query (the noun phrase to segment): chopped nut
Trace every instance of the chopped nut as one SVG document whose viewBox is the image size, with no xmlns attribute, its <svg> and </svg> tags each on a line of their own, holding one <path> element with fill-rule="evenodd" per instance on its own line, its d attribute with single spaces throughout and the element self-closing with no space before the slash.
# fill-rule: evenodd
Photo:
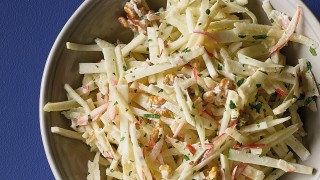
<svg viewBox="0 0 320 180">
<path fill-rule="evenodd" d="M 204 92 L 203 98 L 206 102 L 215 104 L 217 106 L 221 106 L 225 104 L 226 102 L 226 98 L 228 94 L 228 90 L 234 90 L 235 88 L 235 86 L 232 81 L 226 78 L 225 78 L 221 80 L 221 81 L 218 85 L 214 87 L 214 89 L 205 93 Z"/>
<path fill-rule="evenodd" d="M 158 107 L 162 105 L 167 101 L 161 97 L 157 96 L 149 96 L 148 101 L 151 105 L 151 106 L 155 106 Z"/>
<path fill-rule="evenodd" d="M 158 115 L 170 118 L 174 116 L 173 115 L 170 110 L 161 108 L 151 108 L 149 109 L 148 110 L 148 111 L 154 114 L 158 114 Z"/>
<path fill-rule="evenodd" d="M 160 165 L 159 169 L 161 173 L 162 179 L 168 179 L 169 175 L 171 174 L 171 170 L 170 166 L 166 165 Z"/>
<path fill-rule="evenodd" d="M 127 18 L 123 17 L 119 17 L 118 19 L 121 24 L 126 28 L 130 28 L 132 31 L 137 32 L 144 33 L 145 35 L 147 27 L 151 24 L 147 17 L 148 16 L 153 13 L 147 6 L 145 2 L 138 2 L 135 0 L 130 0 L 130 2 L 127 2 L 124 7 L 124 11 L 126 12 L 127 16 Z"/>
<path fill-rule="evenodd" d="M 218 180 L 222 179 L 221 177 L 221 173 L 219 167 L 216 166 L 212 167 L 212 168 L 209 173 L 207 177 L 208 180 Z"/>
<path fill-rule="evenodd" d="M 174 81 L 174 80 L 176 76 L 172 74 L 166 74 L 164 79 L 163 82 L 165 84 L 169 85 L 173 85 Z"/>
<path fill-rule="evenodd" d="M 235 90 L 236 87 L 232 81 L 226 78 L 225 78 L 223 79 L 222 79 L 219 85 L 220 88 L 226 90 Z"/>
</svg>

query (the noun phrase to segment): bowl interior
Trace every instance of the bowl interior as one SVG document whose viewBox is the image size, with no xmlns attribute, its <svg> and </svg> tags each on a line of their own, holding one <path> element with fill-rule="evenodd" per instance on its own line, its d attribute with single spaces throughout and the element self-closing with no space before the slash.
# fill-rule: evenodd
<svg viewBox="0 0 320 180">
<path fill-rule="evenodd" d="M 74 14 L 60 34 L 52 50 L 47 62 L 42 84 L 40 104 L 40 117 L 43 140 L 47 155 L 52 169 L 57 179 L 86 179 L 87 165 L 87 161 L 93 157 L 88 146 L 79 141 L 73 140 L 56 135 L 50 134 L 50 127 L 57 126 L 69 129 L 70 122 L 58 112 L 42 113 L 42 107 L 47 102 L 53 102 L 65 100 L 66 96 L 63 86 L 66 82 L 75 87 L 80 86 L 82 77 L 78 73 L 78 66 L 80 62 L 96 62 L 101 60 L 103 54 L 95 52 L 76 52 L 65 49 L 65 42 L 70 41 L 85 44 L 91 44 L 97 36 L 110 42 L 116 42 L 118 39 L 123 42 L 128 42 L 132 37 L 132 33 L 128 30 L 124 29 L 118 22 L 117 18 L 123 14 L 123 7 L 126 0 L 96 0 L 94 1 L 85 1 L 75 14 Z M 302 6 L 303 10 L 303 17 L 297 31 L 320 42 L 320 36 L 315 32 L 320 31 L 320 25 L 307 8 L 299 0 L 283 1 L 271 0 L 275 8 L 288 14 L 293 15 L 298 5 Z M 320 132 L 315 128 L 320 127 L 319 118 L 319 112 L 315 113 L 305 110 L 301 116 L 304 121 L 308 136 L 304 139 L 312 154 L 310 159 L 302 163 L 320 170 L 320 163 L 317 163 L 320 157 L 316 150 L 320 148 L 320 142 L 315 138 L 320 136 Z M 313 67 L 313 71 L 316 78 L 320 80 L 320 62 L 309 53 L 308 47 L 295 44 L 291 44 L 283 50 L 287 56 L 287 61 L 291 64 L 296 64 L 298 59 L 304 57 L 311 61 Z M 261 7 L 261 0 L 250 1 L 249 7 L 257 16 L 260 22 L 266 22 L 267 18 Z M 319 174 L 316 170 L 314 176 L 307 176 L 292 174 L 284 176 L 283 179 L 316 179 Z M 152 9 L 155 9 L 166 3 L 163 1 L 150 1 Z"/>
</svg>

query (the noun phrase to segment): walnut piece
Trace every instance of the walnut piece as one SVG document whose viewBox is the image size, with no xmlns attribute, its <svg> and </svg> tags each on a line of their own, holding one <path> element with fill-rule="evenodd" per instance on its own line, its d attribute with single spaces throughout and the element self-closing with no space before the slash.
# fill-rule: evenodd
<svg viewBox="0 0 320 180">
<path fill-rule="evenodd" d="M 157 96 L 149 96 L 148 101 L 151 105 L 151 106 L 155 106 L 158 107 L 162 105 L 167 101 L 161 97 Z"/>
<path fill-rule="evenodd" d="M 164 79 L 163 82 L 164 84 L 169 85 L 173 85 L 174 81 L 174 80 L 176 76 L 172 74 L 166 74 Z"/>
<path fill-rule="evenodd" d="M 220 83 L 214 87 L 214 89 L 205 93 L 203 96 L 204 101 L 215 104 L 217 106 L 223 106 L 226 102 L 226 98 L 228 94 L 228 90 L 234 90 L 235 88 L 235 86 L 232 81 L 226 78 L 223 78 Z"/>
<path fill-rule="evenodd" d="M 151 22 L 147 19 L 147 15 L 149 15 L 153 13 L 148 7 L 145 2 L 134 0 L 130 0 L 130 2 L 127 2 L 124 7 L 124 11 L 125 11 L 127 15 L 125 19 L 125 17 L 119 17 L 118 19 L 121 24 L 126 28 L 130 28 L 132 31 L 146 34 L 146 30 L 148 26 L 150 26 Z"/>
<path fill-rule="evenodd" d="M 218 180 L 222 179 L 221 176 L 220 170 L 219 167 L 215 166 L 213 166 L 211 170 L 210 170 L 208 175 L 207 178 L 209 180 Z"/>
</svg>

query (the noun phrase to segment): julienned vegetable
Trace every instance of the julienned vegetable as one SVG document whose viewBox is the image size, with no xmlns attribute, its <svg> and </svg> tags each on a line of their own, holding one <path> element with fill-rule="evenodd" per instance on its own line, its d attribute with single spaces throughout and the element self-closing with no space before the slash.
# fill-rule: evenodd
<svg viewBox="0 0 320 180">
<path fill-rule="evenodd" d="M 161 8 L 157 13 L 149 10 L 147 3 L 139 0 L 132 0 L 125 5 L 126 17 L 118 18 L 122 25 L 133 30 L 136 36 L 127 44 L 119 43 L 115 45 L 98 38 L 93 45 L 85 45 L 67 42 L 67 49 L 79 51 L 99 51 L 104 58 L 100 62 L 80 63 L 78 72 L 83 75 L 82 87 L 74 89 L 66 83 L 67 101 L 46 104 L 44 111 L 60 111 L 71 123 L 72 130 L 55 127 L 50 128 L 52 132 L 69 138 L 80 140 L 89 145 L 96 154 L 92 162 L 88 161 L 87 179 L 99 179 L 102 174 L 118 179 L 219 179 L 276 179 L 287 172 L 312 174 L 313 168 L 296 163 L 293 152 L 304 161 L 311 155 L 302 143 L 301 139 L 306 136 L 301 119 L 296 110 L 305 106 L 313 111 L 317 111 L 316 102 L 319 93 L 317 84 L 313 76 L 311 63 L 305 59 L 299 59 L 299 64 L 292 66 L 286 64 L 286 57 L 279 51 L 290 41 L 306 45 L 313 56 L 317 55 L 316 50 L 318 43 L 309 38 L 295 32 L 301 18 L 302 10 L 299 6 L 292 18 L 285 14 L 273 9 L 269 1 L 264 1 L 263 7 L 272 25 L 257 24 L 257 17 L 245 7 L 247 0 L 179 0 L 167 0 L 167 8 Z"/>
</svg>

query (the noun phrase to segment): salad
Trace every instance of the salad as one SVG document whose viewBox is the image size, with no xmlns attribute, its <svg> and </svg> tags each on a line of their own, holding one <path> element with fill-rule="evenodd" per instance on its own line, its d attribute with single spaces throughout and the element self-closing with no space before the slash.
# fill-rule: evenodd
<svg viewBox="0 0 320 180">
<path fill-rule="evenodd" d="M 315 56 L 318 43 L 307 37 L 295 32 L 301 18 L 302 9 L 298 7 L 292 17 L 274 9 L 268 0 L 264 1 L 262 6 L 270 22 L 266 25 L 259 24 L 256 17 L 246 6 L 249 0 L 168 0 L 166 7 L 156 12 L 150 9 L 144 0 L 131 0 L 124 5 L 126 15 L 118 18 L 120 23 L 134 32 L 134 37 L 127 45 L 120 42 L 114 44 L 96 37 L 94 44 L 87 45 L 70 42 L 65 43 L 68 49 L 78 51 L 100 51 L 104 58 L 97 62 L 79 64 L 79 73 L 83 75 L 82 87 L 72 88 L 69 84 L 65 84 L 67 100 L 62 102 L 48 102 L 43 109 L 48 112 L 59 111 L 70 121 L 72 130 L 55 127 L 51 128 L 52 133 L 82 141 L 87 144 L 96 155 L 92 161 L 88 161 L 87 179 L 100 179 L 102 173 L 107 175 L 109 179 L 219 179 L 276 179 L 288 172 L 312 174 L 313 168 L 297 163 L 296 156 L 305 161 L 311 154 L 301 141 L 307 134 L 303 128 L 303 122 L 297 111 L 300 107 L 306 107 L 313 111 L 317 111 L 316 102 L 319 92 L 312 70 L 311 63 L 305 59 L 299 59 L 299 63 L 294 66 L 286 64 L 289 59 L 279 51 L 291 41 L 309 46 L 311 52 Z"/>
</svg>

